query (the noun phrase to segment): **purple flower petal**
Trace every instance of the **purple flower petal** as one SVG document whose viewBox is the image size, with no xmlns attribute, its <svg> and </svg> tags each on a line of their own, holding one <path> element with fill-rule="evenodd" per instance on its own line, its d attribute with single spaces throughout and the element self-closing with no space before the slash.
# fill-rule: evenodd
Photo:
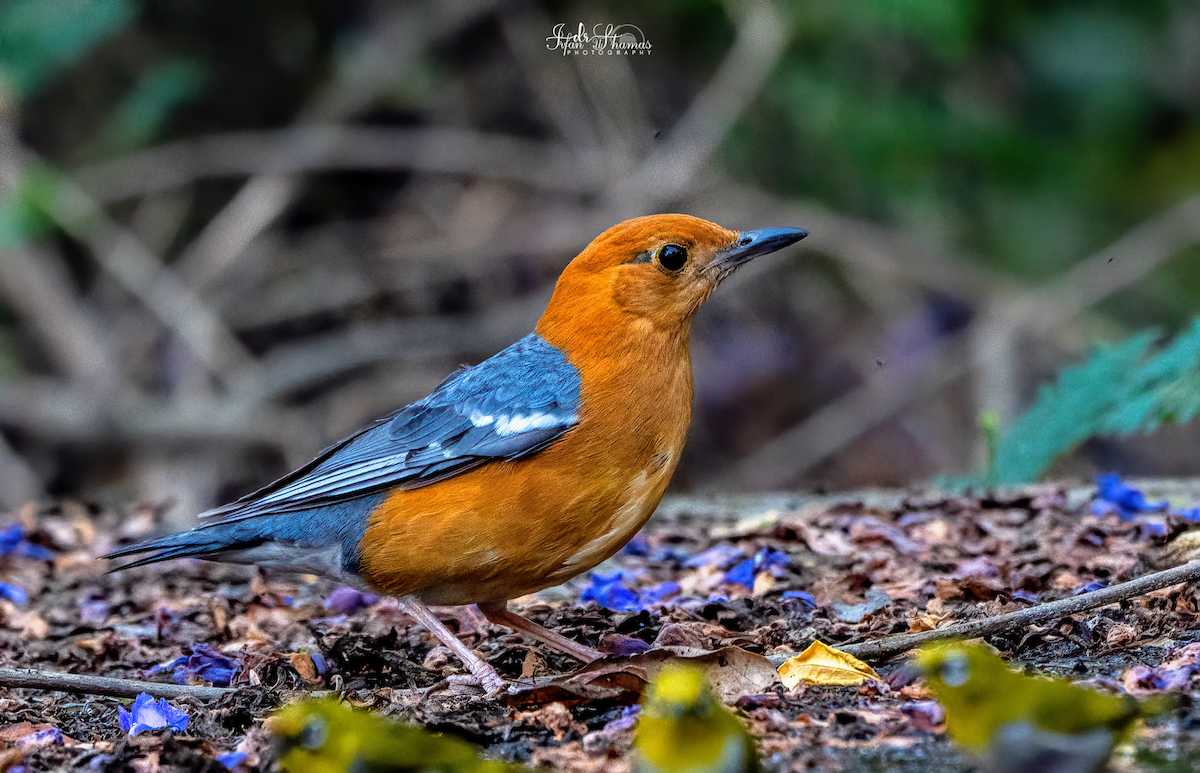
<svg viewBox="0 0 1200 773">
<path fill-rule="evenodd" d="M 1072 595 L 1079 595 L 1091 592 L 1105 588 L 1107 584 L 1103 582 L 1094 580 L 1087 583 L 1075 589 Z"/>
<path fill-rule="evenodd" d="M 63 745 L 65 741 L 62 731 L 56 727 L 52 727 L 32 732 L 18 739 L 18 745 L 25 747 L 37 747 L 49 745 Z"/>
<path fill-rule="evenodd" d="M 248 758 L 248 753 L 235 751 L 216 756 L 216 760 L 228 770 L 234 769 Z"/>
<path fill-rule="evenodd" d="M 326 658 L 320 653 L 309 653 L 310 658 L 313 662 L 317 672 L 320 675 L 325 675 L 328 670 L 328 666 Z"/>
<path fill-rule="evenodd" d="M 730 545 L 722 543 L 714 546 L 684 561 L 684 566 L 690 568 L 700 568 L 710 566 L 716 566 L 722 568 L 726 568 L 735 562 L 745 557 L 744 552 Z"/>
<path fill-rule="evenodd" d="M 805 604 L 813 608 L 817 608 L 817 603 L 814 596 L 807 592 L 794 590 L 792 591 L 785 591 L 781 596 L 782 599 L 797 599 L 801 601 Z"/>
<path fill-rule="evenodd" d="M 194 676 L 209 682 L 216 686 L 228 686 L 239 671 L 239 666 L 235 660 L 213 649 L 210 645 L 203 643 L 190 645 L 190 653 L 151 668 L 149 674 L 169 670 L 173 671 L 172 682 L 183 685 L 190 684 Z"/>
<path fill-rule="evenodd" d="M 324 601 L 324 608 L 338 614 L 348 615 L 369 607 L 378 602 L 379 598 L 376 594 L 362 592 L 346 585 L 333 591 Z"/>
<path fill-rule="evenodd" d="M 635 725 L 640 712 L 640 706 L 634 705 L 624 708 L 620 717 L 605 724 L 602 731 L 606 733 L 614 733 L 624 731 L 631 728 Z"/>
</svg>

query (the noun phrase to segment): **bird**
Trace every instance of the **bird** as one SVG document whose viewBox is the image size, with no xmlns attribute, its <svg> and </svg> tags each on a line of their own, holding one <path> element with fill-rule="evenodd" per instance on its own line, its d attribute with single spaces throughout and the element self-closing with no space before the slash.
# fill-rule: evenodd
<svg viewBox="0 0 1200 773">
<path fill-rule="evenodd" d="M 299 700 L 288 704 L 270 717 L 269 728 L 273 735 L 281 769 L 286 773 L 514 773 L 531 770 L 523 766 L 494 760 L 480 759 L 478 747 L 463 739 L 434 733 L 420 727 L 405 725 L 365 710 L 353 709 L 332 698 Z"/>
<path fill-rule="evenodd" d="M 508 610 L 507 601 L 564 582 L 610 557 L 636 534 L 656 508 L 679 461 L 691 415 L 693 380 L 689 343 L 692 318 L 718 285 L 746 262 L 797 242 L 808 234 L 798 227 L 735 231 L 687 214 L 662 214 L 634 218 L 606 229 L 565 266 L 534 332 L 478 364 L 453 372 L 424 398 L 378 420 L 329 447 L 305 465 L 242 498 L 201 514 L 196 528 L 114 550 L 105 559 L 141 556 L 112 571 L 185 556 L 326 576 L 344 584 L 396 597 L 402 610 L 450 649 L 471 673 L 460 681 L 477 683 L 491 696 L 507 687 L 494 668 L 468 649 L 427 607 L 473 604 L 492 623 L 510 628 L 586 663 L 603 654 Z"/>
<path fill-rule="evenodd" d="M 760 769 L 754 739 L 739 719 L 719 702 L 713 694 L 703 670 L 693 665 L 667 662 L 651 681 L 641 706 L 633 747 L 633 770 L 637 773 L 752 773 Z"/>
<path fill-rule="evenodd" d="M 1158 696 L 1139 702 L 1131 696 L 1108 694 L 1076 684 L 1067 679 L 1017 673 L 985 644 L 957 643 L 927 646 L 918 652 L 915 662 L 927 685 L 946 712 L 946 731 L 953 741 L 983 762 L 992 773 L 1016 773 L 1030 770 L 1039 773 L 1097 773 L 1103 769 L 1116 745 L 1129 739 L 1140 719 L 1167 711 L 1174 703 L 1169 696 Z"/>
</svg>

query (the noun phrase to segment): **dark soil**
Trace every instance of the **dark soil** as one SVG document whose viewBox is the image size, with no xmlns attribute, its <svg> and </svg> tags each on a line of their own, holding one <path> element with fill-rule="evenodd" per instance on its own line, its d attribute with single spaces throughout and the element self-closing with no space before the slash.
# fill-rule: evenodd
<svg viewBox="0 0 1200 773">
<path fill-rule="evenodd" d="M 352 703 L 466 737 L 496 756 L 564 770 L 628 770 L 629 708 L 642 684 L 637 659 L 607 663 L 600 678 L 568 679 L 580 665 L 486 623 L 470 609 L 445 609 L 448 625 L 522 690 L 498 700 L 442 681 L 462 668 L 387 598 L 346 615 L 323 605 L 333 587 L 301 578 L 262 575 L 250 568 L 186 561 L 110 574 L 95 555 L 153 532 L 156 518 L 148 509 L 119 513 L 71 504 L 13 514 L 29 543 L 50 549 L 52 561 L 14 552 L 2 558 L 3 580 L 29 594 L 27 603 L 0 600 L 0 665 L 167 682 L 188 668 L 150 671 L 205 644 L 236 662 L 231 693 L 208 703 L 189 697 L 170 701 L 191 716 L 185 732 L 151 731 L 127 738 L 118 725 L 117 708 L 130 700 L 24 689 L 0 693 L 0 770 L 83 768 L 100 771 L 225 771 L 217 757 L 235 750 L 247 754 L 236 770 L 263 771 L 275 768 L 266 717 L 281 703 L 314 691 L 338 690 Z M 663 509 L 634 543 L 600 570 L 622 572 L 623 612 L 577 602 L 588 577 L 513 603 L 516 610 L 560 632 L 612 653 L 632 653 L 650 647 L 738 648 L 764 656 L 795 652 L 817 639 L 834 646 L 996 614 L 1072 594 L 1092 582 L 1115 583 L 1161 567 L 1167 537 L 1190 526 L 1168 516 L 1130 521 L 1090 514 L 1088 497 L 1046 487 L 990 498 L 891 495 L 810 500 L 677 501 Z M 1195 659 L 1200 603 L 1195 586 L 1177 586 L 1045 626 L 1007 632 L 989 639 L 1008 659 L 1140 695 L 1167 685 L 1182 695 L 1181 708 L 1142 731 L 1138 752 L 1115 761 L 1117 770 L 1189 770 L 1200 718 L 1191 705 L 1200 685 L 1181 657 Z M 940 715 L 914 674 L 900 660 L 874 664 L 884 680 L 853 688 L 768 686 L 732 701 L 757 737 L 768 770 L 970 770 L 943 736 Z M 746 585 L 728 577 L 742 559 L 758 555 Z M 736 550 L 699 555 L 720 544 Z"/>
</svg>

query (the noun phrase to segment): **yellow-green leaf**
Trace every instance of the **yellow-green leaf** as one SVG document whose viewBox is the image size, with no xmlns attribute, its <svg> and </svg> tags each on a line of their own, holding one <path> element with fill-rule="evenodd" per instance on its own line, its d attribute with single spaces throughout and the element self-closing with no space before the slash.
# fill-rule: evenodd
<svg viewBox="0 0 1200 773">
<path fill-rule="evenodd" d="M 778 669 L 783 684 L 789 689 L 801 683 L 822 686 L 852 686 L 860 684 L 868 679 L 880 680 L 877 673 L 869 666 L 851 655 L 828 646 L 819 641 L 814 641 L 804 652 L 784 662 Z"/>
</svg>

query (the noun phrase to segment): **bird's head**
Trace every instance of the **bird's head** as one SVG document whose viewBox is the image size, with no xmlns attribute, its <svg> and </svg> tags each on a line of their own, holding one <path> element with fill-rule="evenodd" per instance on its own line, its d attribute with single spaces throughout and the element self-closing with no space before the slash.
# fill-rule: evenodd
<svg viewBox="0 0 1200 773">
<path fill-rule="evenodd" d="M 654 719 L 673 720 L 686 717 L 705 718 L 719 710 L 719 705 L 711 690 L 703 669 L 688 665 L 673 664 L 662 667 L 648 688 L 642 707 L 643 716 Z"/>
<path fill-rule="evenodd" d="M 278 751 L 283 761 L 285 770 L 296 770 L 305 769 L 305 762 L 354 756 L 355 740 L 351 731 L 355 712 L 332 699 L 293 702 L 285 706 L 270 719 L 270 728 L 275 737 Z"/>
<path fill-rule="evenodd" d="M 773 252 L 804 238 L 808 232 L 794 228 L 773 228 L 736 232 L 702 219 L 682 214 L 665 214 L 635 218 L 613 226 L 594 239 L 563 271 L 552 304 L 569 305 L 584 300 L 593 304 L 601 302 L 643 324 L 668 330 L 685 328 L 698 309 L 718 285 L 737 268 L 757 256 Z"/>
<path fill-rule="evenodd" d="M 985 701 L 993 696 L 996 682 L 1005 678 L 1011 672 L 998 656 L 984 645 L 955 643 L 929 646 L 919 651 L 914 662 L 924 675 L 927 685 L 943 704 L 948 700 L 952 703 L 970 706 L 978 701 Z"/>
</svg>

